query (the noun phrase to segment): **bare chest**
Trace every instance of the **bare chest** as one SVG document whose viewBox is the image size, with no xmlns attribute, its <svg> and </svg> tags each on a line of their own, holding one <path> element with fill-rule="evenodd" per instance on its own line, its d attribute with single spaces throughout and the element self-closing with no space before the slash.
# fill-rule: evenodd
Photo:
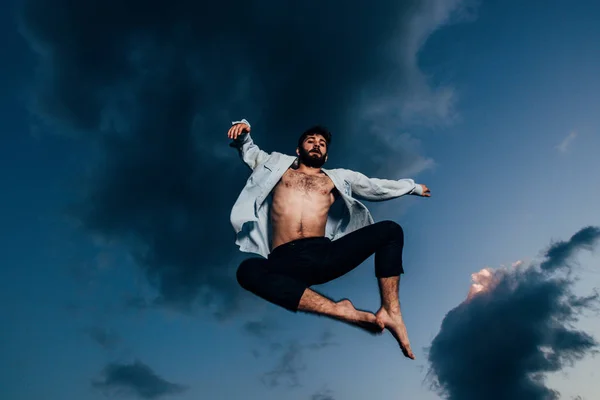
<svg viewBox="0 0 600 400">
<path fill-rule="evenodd" d="M 334 188 L 333 182 L 331 180 L 328 176 L 324 174 L 315 176 L 316 175 L 309 175 L 298 172 L 292 169 L 288 169 L 284 174 L 279 184 L 288 190 L 297 191 L 308 194 L 317 194 L 326 196 L 330 194 Z"/>
</svg>

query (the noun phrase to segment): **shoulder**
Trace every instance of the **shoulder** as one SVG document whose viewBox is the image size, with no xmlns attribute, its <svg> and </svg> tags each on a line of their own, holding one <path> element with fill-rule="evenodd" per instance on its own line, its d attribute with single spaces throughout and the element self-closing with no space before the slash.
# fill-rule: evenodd
<svg viewBox="0 0 600 400">
<path fill-rule="evenodd" d="M 270 159 L 274 162 L 291 162 L 297 158 L 298 157 L 287 154 L 274 151 L 270 155 Z"/>
<path fill-rule="evenodd" d="M 297 157 L 286 154 L 274 151 L 268 154 L 270 155 L 261 163 L 270 169 L 278 169 L 279 167 L 291 164 Z"/>
<path fill-rule="evenodd" d="M 271 154 L 274 156 L 278 157 L 287 158 L 296 158 L 296 156 L 288 155 L 290 154 L 282 153 L 277 151 L 273 151 Z"/>
<path fill-rule="evenodd" d="M 296 158 L 297 157 L 275 151 L 271 152 L 270 152 L 268 157 L 266 158 L 267 162 L 275 162 L 292 160 Z"/>
</svg>

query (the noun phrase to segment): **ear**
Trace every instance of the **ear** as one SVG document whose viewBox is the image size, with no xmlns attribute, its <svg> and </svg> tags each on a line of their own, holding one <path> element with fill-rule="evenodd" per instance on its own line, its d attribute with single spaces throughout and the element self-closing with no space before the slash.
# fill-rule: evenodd
<svg viewBox="0 0 600 400">
<path fill-rule="evenodd" d="M 299 148 L 296 149 L 296 154 L 299 156 L 300 155 Z"/>
</svg>

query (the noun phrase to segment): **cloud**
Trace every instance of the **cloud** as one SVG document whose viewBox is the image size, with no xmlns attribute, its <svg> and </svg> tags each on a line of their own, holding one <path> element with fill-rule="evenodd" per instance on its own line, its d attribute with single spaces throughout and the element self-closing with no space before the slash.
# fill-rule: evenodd
<svg viewBox="0 0 600 400">
<path fill-rule="evenodd" d="M 313 343 L 309 344 L 308 348 L 315 350 L 321 349 L 327 347 L 333 346 L 337 346 L 338 344 L 333 341 L 334 336 L 333 332 L 329 330 L 324 330 L 320 337 L 318 341 Z"/>
<path fill-rule="evenodd" d="M 582 229 L 571 237 L 568 241 L 560 241 L 552 244 L 546 252 L 546 260 L 541 263 L 540 267 L 545 270 L 552 270 L 560 267 L 567 263 L 574 255 L 577 250 L 582 249 L 586 249 L 591 251 L 600 239 L 600 228 L 592 226 L 589 226 Z"/>
<path fill-rule="evenodd" d="M 575 131 L 571 131 L 556 147 L 561 153 L 566 153 L 570 145 L 577 136 L 577 134 Z"/>
<path fill-rule="evenodd" d="M 108 350 L 112 350 L 115 349 L 121 338 L 118 334 L 108 329 L 96 326 L 94 326 L 85 330 L 86 333 L 91 339 L 102 347 Z"/>
<path fill-rule="evenodd" d="M 273 369 L 262 374 L 260 379 L 262 383 L 271 388 L 286 384 L 289 388 L 301 387 L 300 378 L 300 373 L 306 370 L 306 365 L 304 361 L 304 357 L 306 350 L 318 351 L 327 347 L 338 345 L 332 339 L 335 335 L 329 330 L 324 330 L 315 342 L 303 344 L 296 340 L 292 340 L 284 345 L 278 342 L 265 342 L 272 352 L 282 351 Z"/>
<path fill-rule="evenodd" d="M 539 265 L 526 265 L 515 263 L 512 268 L 494 270 L 490 269 L 483 270 L 473 276 L 475 289 L 471 289 L 467 300 L 449 312 L 443 320 L 440 331 L 432 341 L 428 354 L 430 366 L 428 375 L 434 389 L 445 398 L 465 400 L 474 399 L 513 399 L 517 400 L 558 399 L 560 394 L 546 386 L 545 378 L 548 373 L 556 372 L 595 352 L 599 342 L 587 333 L 574 327 L 582 312 L 593 307 L 600 299 L 597 293 L 582 298 L 573 293 L 574 278 L 568 261 L 579 249 L 589 249 L 594 238 L 598 237 L 597 228 L 587 227 L 574 234 L 569 241 L 555 244 L 545 252 L 545 260 Z"/>
<path fill-rule="evenodd" d="M 263 319 L 247 321 L 243 324 L 242 329 L 245 333 L 258 338 L 263 339 L 270 339 L 274 331 L 276 331 L 280 326 L 274 321 L 266 317 L 261 318 Z"/>
<path fill-rule="evenodd" d="M 415 119 L 437 121 L 452 120 L 453 87 L 433 88 L 417 63 L 418 53 L 432 32 L 460 17 L 463 1 L 383 1 L 376 8 L 357 0 L 346 2 L 341 13 L 339 4 L 311 1 L 300 4 L 237 1 L 224 3 L 181 0 L 173 2 L 126 0 L 79 2 L 56 0 L 49 8 L 47 0 L 24 0 L 20 9 L 20 29 L 36 55 L 37 69 L 29 106 L 35 121 L 51 125 L 55 131 L 77 135 L 83 145 L 92 144 L 90 166 L 83 166 L 81 196 L 74 200 L 70 213 L 87 233 L 127 249 L 159 295 L 151 304 L 188 311 L 197 305 L 212 309 L 217 316 L 234 315 L 233 311 L 241 305 L 239 288 L 231 272 L 245 255 L 238 254 L 229 220 L 230 209 L 247 179 L 247 170 L 227 145 L 225 134 L 231 121 L 246 117 L 253 123 L 255 141 L 267 151 L 293 152 L 298 133 L 315 123 L 324 123 L 335 133 L 330 167 L 343 166 L 369 174 L 380 170 L 381 162 L 373 156 L 396 160 L 387 172 L 396 174 L 428 168 L 432 161 L 414 154 L 410 138 L 397 135 L 403 126 L 413 124 Z M 370 146 L 357 146 L 367 132 Z"/>
<path fill-rule="evenodd" d="M 270 387 L 276 387 L 282 384 L 286 384 L 290 388 L 300 387 L 299 373 L 306 370 L 306 366 L 303 359 L 303 353 L 304 347 L 296 341 L 291 341 L 287 346 L 273 369 L 263 374 L 261 378 L 262 383 Z"/>
<path fill-rule="evenodd" d="M 310 400 L 336 400 L 333 396 L 333 392 L 327 388 L 322 388 L 322 389 L 318 391 L 311 396 Z"/>
<path fill-rule="evenodd" d="M 268 317 L 263 317 L 260 319 L 246 321 L 242 326 L 242 332 L 247 335 L 259 339 L 259 344 L 268 348 L 272 351 L 281 349 L 281 344 L 273 341 L 274 336 L 281 327 L 281 325 Z M 254 349 L 250 350 L 255 358 L 260 358 L 262 353 L 260 349 Z"/>
<path fill-rule="evenodd" d="M 169 382 L 159 376 L 148 366 L 137 360 L 131 364 L 113 363 L 108 364 L 104 369 L 102 379 L 92 382 L 93 387 L 99 389 L 108 394 L 125 395 L 131 395 L 146 399 L 156 399 L 170 395 L 180 394 L 186 391 L 187 387 L 182 385 Z"/>
<path fill-rule="evenodd" d="M 455 21 L 465 21 L 473 18 L 473 9 L 468 7 L 475 5 L 473 1 L 451 0 L 445 1 L 427 0 L 422 2 L 411 19 L 404 24 L 398 27 L 398 34 L 390 39 L 385 45 L 392 50 L 390 57 L 396 64 L 402 77 L 395 75 L 395 79 L 391 79 L 381 83 L 387 86 L 387 91 L 380 86 L 372 88 L 385 95 L 375 97 L 368 91 L 364 103 L 360 103 L 365 116 L 378 127 L 389 132 L 394 132 L 399 121 L 407 121 L 413 124 L 435 125 L 440 123 L 444 124 L 455 121 L 457 117 L 455 108 L 457 100 L 456 90 L 450 86 L 431 87 L 428 82 L 428 77 L 418 68 L 418 57 L 419 51 L 431 34 L 443 26 Z"/>
</svg>

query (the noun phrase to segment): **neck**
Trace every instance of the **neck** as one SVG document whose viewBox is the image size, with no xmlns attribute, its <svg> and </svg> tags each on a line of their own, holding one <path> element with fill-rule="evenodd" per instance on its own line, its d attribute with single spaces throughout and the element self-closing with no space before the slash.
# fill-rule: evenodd
<svg viewBox="0 0 600 400">
<path fill-rule="evenodd" d="M 301 162 L 299 162 L 299 165 L 297 171 L 307 174 L 314 174 L 312 175 L 320 174 L 321 172 L 321 168 L 318 168 L 310 167 L 306 165 Z"/>
</svg>

